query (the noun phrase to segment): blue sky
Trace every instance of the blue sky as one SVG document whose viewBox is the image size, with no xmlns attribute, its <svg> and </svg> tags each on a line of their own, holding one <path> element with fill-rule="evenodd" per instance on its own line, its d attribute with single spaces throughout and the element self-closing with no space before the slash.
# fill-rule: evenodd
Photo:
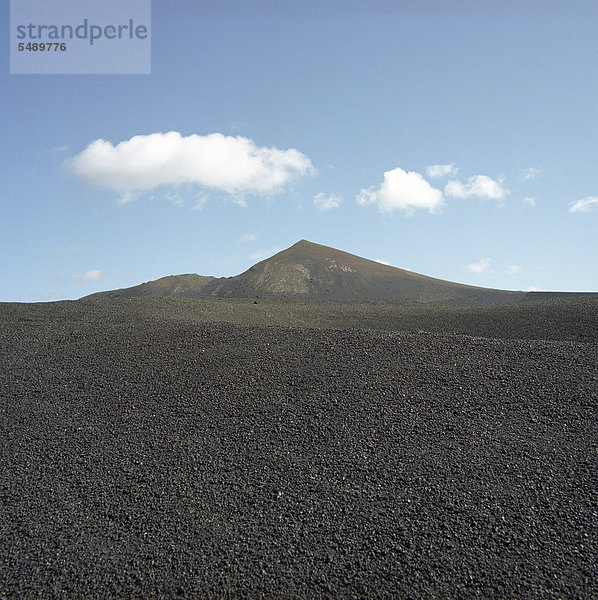
<svg viewBox="0 0 598 600">
<path fill-rule="evenodd" d="M 77 298 L 95 291 L 125 287 L 174 273 L 231 276 L 302 238 L 442 279 L 495 288 L 598 291 L 598 3 L 591 1 L 343 1 L 329 2 L 153 0 L 152 7 L 152 71 L 150 75 L 10 75 L 8 25 L 3 27 L 0 111 L 2 122 L 1 167 L 4 186 L 0 217 L 0 301 L 42 301 Z M 9 3 L 2 3 L 2 19 L 9 24 Z"/>
</svg>

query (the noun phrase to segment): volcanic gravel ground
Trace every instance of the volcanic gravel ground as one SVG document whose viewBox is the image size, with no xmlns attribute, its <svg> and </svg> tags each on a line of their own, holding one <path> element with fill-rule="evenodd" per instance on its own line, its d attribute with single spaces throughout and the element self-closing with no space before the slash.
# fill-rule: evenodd
<svg viewBox="0 0 598 600">
<path fill-rule="evenodd" d="M 0 306 L 0 598 L 598 598 L 598 455 L 597 450 L 598 344 L 570 341 L 500 340 L 449 334 L 259 326 L 204 322 L 151 309 L 151 318 L 125 308 L 140 304 L 61 304 Z"/>
</svg>

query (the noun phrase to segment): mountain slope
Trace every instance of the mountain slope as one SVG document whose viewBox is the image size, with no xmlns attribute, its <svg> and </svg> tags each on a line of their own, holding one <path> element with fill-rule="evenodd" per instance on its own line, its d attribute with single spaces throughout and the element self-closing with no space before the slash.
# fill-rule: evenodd
<svg viewBox="0 0 598 600">
<path fill-rule="evenodd" d="M 479 288 L 436 279 L 362 258 L 336 249 L 302 240 L 289 248 L 257 264 L 236 277 L 212 280 L 202 290 L 202 295 L 217 297 L 305 298 L 321 300 L 379 300 L 466 303 L 480 304 L 516 301 L 522 299 L 524 293 Z"/>
<path fill-rule="evenodd" d="M 201 289 L 214 278 L 210 276 L 200 276 L 196 274 L 184 274 L 168 276 L 156 280 L 147 282 L 133 287 L 95 293 L 85 297 L 89 299 L 110 298 L 153 297 L 197 297 L 201 296 Z"/>
<path fill-rule="evenodd" d="M 88 298 L 172 297 L 257 298 L 284 299 L 411 301 L 426 303 L 462 304 L 481 305 L 575 296 L 598 296 L 591 293 L 545 292 L 518 292 L 477 287 L 442 280 L 386 265 L 329 247 L 302 240 L 289 248 L 256 264 L 243 273 L 233 277 L 221 278 L 191 274 L 169 276 L 133 287 L 91 294 Z"/>
</svg>

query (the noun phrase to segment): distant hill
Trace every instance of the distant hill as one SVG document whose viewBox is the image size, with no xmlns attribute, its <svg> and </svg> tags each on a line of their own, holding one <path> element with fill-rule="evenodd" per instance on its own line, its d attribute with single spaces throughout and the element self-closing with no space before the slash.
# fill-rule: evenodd
<svg viewBox="0 0 598 600">
<path fill-rule="evenodd" d="M 168 276 L 132 287 L 95 293 L 85 297 L 88 299 L 105 298 L 159 297 L 200 297 L 202 288 L 214 278 L 210 276 L 202 276 L 195 274 L 183 274 Z"/>
<path fill-rule="evenodd" d="M 572 294 L 553 292 L 533 293 L 499 290 L 466 285 L 442 280 L 386 265 L 329 247 L 302 240 L 289 248 L 251 267 L 245 272 L 233 277 L 217 278 L 192 274 L 170 276 L 129 288 L 93 294 L 85 298 L 152 297 L 188 297 L 350 300 L 414 301 L 428 303 L 473 304 L 494 304 L 514 302 L 531 299 L 567 296 Z"/>
</svg>

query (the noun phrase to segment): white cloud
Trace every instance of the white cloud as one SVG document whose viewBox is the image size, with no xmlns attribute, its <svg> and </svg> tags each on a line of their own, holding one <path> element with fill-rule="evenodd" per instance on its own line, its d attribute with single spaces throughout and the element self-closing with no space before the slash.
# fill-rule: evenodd
<svg viewBox="0 0 598 600">
<path fill-rule="evenodd" d="M 465 269 L 473 273 L 480 273 L 484 272 L 489 268 L 491 261 L 489 258 L 482 258 L 479 262 L 470 264 L 465 267 Z"/>
<path fill-rule="evenodd" d="M 382 259 L 378 258 L 379 259 L 375 259 L 375 262 L 385 265 L 390 266 L 392 266 L 391 263 Z"/>
<path fill-rule="evenodd" d="M 313 197 L 313 201 L 316 206 L 322 211 L 340 207 L 343 201 L 341 197 L 335 194 L 319 193 Z"/>
<path fill-rule="evenodd" d="M 69 254 L 81 253 L 86 252 L 92 250 L 92 248 L 88 246 L 75 244 L 69 246 L 60 248 L 56 250 L 56 253 L 60 255 Z"/>
<path fill-rule="evenodd" d="M 259 147 L 250 139 L 238 136 L 234 137 L 216 133 L 203 136 L 195 134 L 184 136 L 175 131 L 165 133 L 155 133 L 135 136 L 116 145 L 102 139 L 94 140 L 85 150 L 63 163 L 67 169 L 93 184 L 115 190 L 121 195 L 121 202 L 130 201 L 143 192 L 165 185 L 193 184 L 225 192 L 242 198 L 244 194 L 268 194 L 280 191 L 296 176 L 310 174 L 316 172 L 309 158 L 296 149 L 280 150 L 276 148 Z"/>
<path fill-rule="evenodd" d="M 523 268 L 517 265 L 510 265 L 508 268 L 508 273 L 511 275 L 521 272 L 522 269 Z"/>
<path fill-rule="evenodd" d="M 384 182 L 377 188 L 362 189 L 356 199 L 360 205 L 375 204 L 382 213 L 389 212 L 400 209 L 409 214 L 413 213 L 415 209 L 423 209 L 435 214 L 444 204 L 444 199 L 441 191 L 434 188 L 417 172 L 407 172 L 399 167 L 384 173 Z"/>
<path fill-rule="evenodd" d="M 59 284 L 69 283 L 80 284 L 98 280 L 104 277 L 105 273 L 98 269 L 93 269 L 82 273 L 76 272 L 65 278 L 58 278 L 54 281 Z"/>
<path fill-rule="evenodd" d="M 250 255 L 250 259 L 258 262 L 270 257 L 277 253 L 282 251 L 283 249 L 279 247 L 274 247 L 270 249 L 262 249 L 257 251 Z"/>
<path fill-rule="evenodd" d="M 534 197 L 524 197 L 522 201 L 523 201 L 523 203 L 528 205 L 535 208 L 536 202 Z"/>
<path fill-rule="evenodd" d="M 104 276 L 104 272 L 98 269 L 93 269 L 81 274 L 74 274 L 72 277 L 75 282 L 85 283 L 91 281 L 99 280 Z"/>
<path fill-rule="evenodd" d="M 178 189 L 177 189 L 166 192 L 167 193 L 163 196 L 175 206 L 182 208 L 185 206 L 184 198 L 180 194 Z"/>
<path fill-rule="evenodd" d="M 200 194 L 196 196 L 195 202 L 192 207 L 191 210 L 197 211 L 205 209 L 204 208 L 208 198 L 206 194 Z"/>
<path fill-rule="evenodd" d="M 534 286 L 528 287 L 526 291 L 531 292 L 541 292 L 546 291 L 545 288 Z"/>
<path fill-rule="evenodd" d="M 469 178 L 466 184 L 456 180 L 450 181 L 445 187 L 445 195 L 458 198 L 468 198 L 474 196 L 489 199 L 502 199 L 508 194 L 508 190 L 503 186 L 504 177 L 495 180 L 485 175 L 478 175 Z"/>
<path fill-rule="evenodd" d="M 239 243 L 243 243 L 252 242 L 256 240 L 257 238 L 256 234 L 251 233 L 253 234 L 245 234 L 241 236 L 238 240 Z"/>
<path fill-rule="evenodd" d="M 588 212 L 593 209 L 598 209 L 598 197 L 587 197 L 570 204 L 569 212 L 573 213 L 578 212 L 583 213 Z"/>
<path fill-rule="evenodd" d="M 525 181 L 532 180 L 538 178 L 542 173 L 542 169 L 535 167 L 526 168 L 521 170 L 521 178 Z"/>
<path fill-rule="evenodd" d="M 61 145 L 63 146 L 53 147 L 48 149 L 47 152 L 55 154 L 63 153 L 68 151 L 70 146 L 66 145 Z"/>
<path fill-rule="evenodd" d="M 455 167 L 454 163 L 449 164 L 437 165 L 431 165 L 426 167 L 426 172 L 429 177 L 436 178 L 447 176 L 452 176 L 456 175 L 459 169 Z"/>
</svg>

